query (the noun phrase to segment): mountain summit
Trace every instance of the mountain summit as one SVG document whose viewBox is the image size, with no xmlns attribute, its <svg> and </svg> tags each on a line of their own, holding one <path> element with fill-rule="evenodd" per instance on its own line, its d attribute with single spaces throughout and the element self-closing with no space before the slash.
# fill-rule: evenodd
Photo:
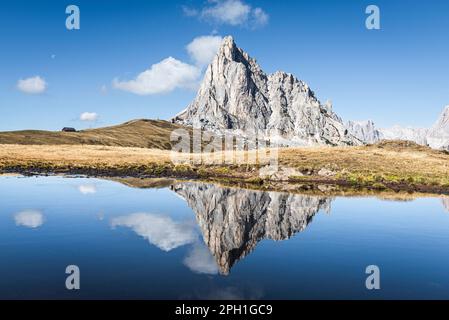
<svg viewBox="0 0 449 320">
<path fill-rule="evenodd" d="M 228 36 L 224 38 L 221 46 L 213 61 L 208 67 L 204 78 L 196 97 L 186 110 L 177 115 L 174 119 L 178 123 L 196 128 L 218 132 L 255 132 L 269 136 L 270 140 L 280 145 L 360 145 L 361 141 L 348 133 L 340 118 L 332 111 L 331 103 L 321 104 L 307 84 L 288 73 L 278 72 L 267 76 L 254 59 L 241 49 L 237 47 L 232 37 Z"/>
</svg>

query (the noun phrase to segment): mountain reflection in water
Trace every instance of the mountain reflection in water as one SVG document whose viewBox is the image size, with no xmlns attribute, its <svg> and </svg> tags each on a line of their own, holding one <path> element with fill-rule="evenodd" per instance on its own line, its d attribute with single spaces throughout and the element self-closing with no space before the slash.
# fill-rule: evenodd
<svg viewBox="0 0 449 320">
<path fill-rule="evenodd" d="M 244 258 L 254 250 L 260 241 L 267 239 L 277 241 L 286 240 L 305 229 L 319 211 L 331 213 L 331 204 L 334 198 L 329 196 L 297 194 L 285 192 L 263 191 L 226 187 L 210 183 L 188 182 L 180 182 L 159 186 L 168 187 L 185 201 L 194 213 L 204 244 L 197 239 L 192 222 L 175 223 L 171 218 L 150 214 L 137 214 L 113 219 L 111 226 L 125 226 L 130 227 L 138 234 L 162 250 L 167 251 L 183 245 L 191 244 L 192 248 L 189 255 L 184 259 L 184 263 L 194 272 L 206 274 L 214 274 L 218 272 L 223 275 L 229 275 L 232 268 L 238 261 Z M 444 208 L 449 212 L 449 197 L 442 197 L 441 201 Z M 399 201 L 410 201 L 414 198 L 404 198 L 391 196 L 387 199 Z"/>
<path fill-rule="evenodd" d="M 338 298 L 361 299 L 449 298 L 449 283 L 447 247 L 449 240 L 449 197 L 386 191 L 367 193 L 363 190 L 320 188 L 306 188 L 302 185 L 288 185 L 285 192 L 251 190 L 208 183 L 154 179 L 121 178 L 101 179 L 74 177 L 0 177 L 2 200 L 0 215 L 0 274 L 0 298 L 52 299 L 71 298 L 96 299 L 224 299 L 333 299 Z M 75 263 L 82 271 L 82 290 L 76 293 L 66 290 L 64 285 L 65 267 Z M 382 291 L 370 291 L 365 288 L 366 267 L 373 264 L 380 266 L 382 277 Z"/>
<path fill-rule="evenodd" d="M 180 183 L 172 186 L 172 190 L 185 199 L 195 214 L 197 221 L 202 232 L 204 241 L 215 258 L 221 274 L 227 275 L 235 263 L 249 254 L 262 239 L 284 240 L 305 229 L 317 212 L 323 210 L 329 213 L 332 198 L 326 197 L 303 195 L 275 192 L 268 192 L 226 188 L 211 184 L 187 183 Z"/>
</svg>

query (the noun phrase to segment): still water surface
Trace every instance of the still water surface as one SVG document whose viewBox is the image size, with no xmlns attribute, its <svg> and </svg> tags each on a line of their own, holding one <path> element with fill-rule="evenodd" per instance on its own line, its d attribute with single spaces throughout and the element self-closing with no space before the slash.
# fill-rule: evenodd
<svg viewBox="0 0 449 320">
<path fill-rule="evenodd" d="M 209 184 L 184 182 L 158 188 L 135 188 L 115 181 L 81 178 L 43 177 L 0 177 L 0 299 L 7 299 L 129 299 L 319 299 L 346 298 L 373 299 L 386 298 L 405 299 L 410 298 L 449 299 L 449 198 L 421 198 L 409 201 L 393 201 L 370 197 L 346 198 L 231 189 Z M 81 290 L 71 292 L 65 288 L 65 267 L 76 264 L 81 270 Z M 365 286 L 365 267 L 376 264 L 381 270 L 381 290 L 367 290 Z"/>
</svg>

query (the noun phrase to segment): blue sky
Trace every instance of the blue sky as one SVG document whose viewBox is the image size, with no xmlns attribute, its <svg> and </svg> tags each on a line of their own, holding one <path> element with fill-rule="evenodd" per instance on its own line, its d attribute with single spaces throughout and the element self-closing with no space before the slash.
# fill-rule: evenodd
<svg viewBox="0 0 449 320">
<path fill-rule="evenodd" d="M 332 100 L 336 112 L 345 120 L 373 119 L 380 128 L 396 124 L 427 127 L 432 125 L 445 105 L 449 104 L 449 2 L 444 0 L 424 1 L 401 0 L 347 1 L 320 0 L 310 1 L 235 0 L 249 10 L 247 16 L 218 17 L 226 12 L 213 9 L 230 0 L 198 1 L 76 0 L 72 2 L 50 0 L 32 1 L 17 0 L 0 2 L 0 130 L 37 129 L 58 130 L 64 126 L 83 128 L 111 125 L 138 118 L 166 119 L 185 108 L 195 96 L 195 91 L 186 84 L 192 76 L 180 80 L 184 83 L 164 92 L 151 92 L 144 95 L 114 88 L 113 80 L 128 81 L 169 57 L 173 57 L 183 69 L 196 66 L 194 57 L 185 49 L 196 37 L 233 35 L 238 45 L 255 57 L 266 72 L 281 70 L 290 72 L 308 83 L 322 101 Z M 370 3 L 379 6 L 381 13 L 381 30 L 369 30 L 365 28 L 365 9 Z M 74 3 L 81 9 L 81 30 L 66 30 L 66 6 Z M 18 81 L 38 76 L 47 83 L 43 92 L 31 94 L 18 89 Z M 97 114 L 97 121 L 80 121 L 80 115 L 86 112 Z"/>
</svg>

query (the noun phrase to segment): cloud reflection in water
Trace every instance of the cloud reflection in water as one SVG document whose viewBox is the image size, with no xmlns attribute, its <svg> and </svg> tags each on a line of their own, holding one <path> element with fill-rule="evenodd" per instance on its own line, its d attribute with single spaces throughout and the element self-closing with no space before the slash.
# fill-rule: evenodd
<svg viewBox="0 0 449 320">
<path fill-rule="evenodd" d="M 43 225 L 44 221 L 44 216 L 41 211 L 35 210 L 27 210 L 16 213 L 14 217 L 16 225 L 18 226 L 22 226 L 34 229 L 39 227 Z"/>
<path fill-rule="evenodd" d="M 130 228 L 139 235 L 146 239 L 152 244 L 156 246 L 162 250 L 167 252 L 184 245 L 194 243 L 198 237 L 193 225 L 185 222 L 176 222 L 171 217 L 164 215 L 145 213 L 136 213 L 126 216 L 116 217 L 111 220 L 111 225 L 113 228 L 118 227 L 128 227 Z"/>
</svg>

